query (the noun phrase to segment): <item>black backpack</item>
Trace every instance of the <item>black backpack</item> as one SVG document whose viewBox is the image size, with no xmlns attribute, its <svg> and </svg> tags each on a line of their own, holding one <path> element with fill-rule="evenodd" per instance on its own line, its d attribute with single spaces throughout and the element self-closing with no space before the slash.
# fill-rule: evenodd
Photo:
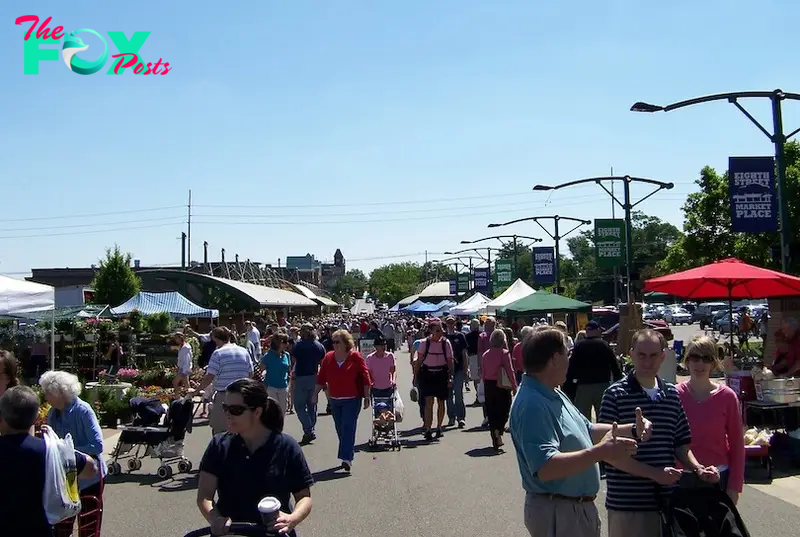
<svg viewBox="0 0 800 537">
<path fill-rule="evenodd" d="M 421 364 L 425 365 L 424 364 L 428 354 L 430 346 L 431 337 L 427 337 L 425 340 L 425 350 L 423 355 Z M 446 352 L 446 346 L 443 342 L 448 339 L 443 335 L 442 340 L 442 348 L 445 358 L 447 357 Z"/>
</svg>

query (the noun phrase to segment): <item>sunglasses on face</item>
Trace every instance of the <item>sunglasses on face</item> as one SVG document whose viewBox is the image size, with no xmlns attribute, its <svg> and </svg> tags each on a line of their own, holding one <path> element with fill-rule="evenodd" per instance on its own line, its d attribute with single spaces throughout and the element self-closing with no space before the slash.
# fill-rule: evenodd
<svg viewBox="0 0 800 537">
<path fill-rule="evenodd" d="M 691 354 L 686 358 L 690 361 L 698 361 L 703 363 L 710 364 L 714 362 L 714 358 L 709 356 L 696 354 Z"/>
<path fill-rule="evenodd" d="M 242 405 L 229 405 L 226 403 L 222 403 L 222 408 L 224 413 L 229 414 L 233 416 L 241 416 L 245 411 L 249 410 L 249 407 Z"/>
</svg>

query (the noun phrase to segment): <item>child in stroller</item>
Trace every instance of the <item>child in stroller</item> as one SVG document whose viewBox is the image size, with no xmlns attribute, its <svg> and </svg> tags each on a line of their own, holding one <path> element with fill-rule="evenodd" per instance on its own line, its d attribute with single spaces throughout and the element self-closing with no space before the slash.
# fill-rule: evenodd
<svg viewBox="0 0 800 537">
<path fill-rule="evenodd" d="M 143 457 L 149 456 L 159 459 L 160 464 L 157 471 L 158 478 L 166 479 L 174 475 L 170 464 L 177 462 L 178 472 L 190 472 L 193 466 L 191 462 L 184 457 L 184 441 L 186 433 L 191 433 L 194 405 L 191 395 L 175 400 L 168 407 L 163 425 L 158 426 L 164 411 L 162 403 L 156 397 L 151 399 L 138 397 L 130 400 L 136 417 L 131 427 L 123 427 L 119 439 L 112 455 L 113 459 L 108 465 L 108 476 L 121 474 L 122 468 L 119 462 L 119 458 L 127 458 L 127 467 L 130 472 L 141 469 Z"/>
</svg>

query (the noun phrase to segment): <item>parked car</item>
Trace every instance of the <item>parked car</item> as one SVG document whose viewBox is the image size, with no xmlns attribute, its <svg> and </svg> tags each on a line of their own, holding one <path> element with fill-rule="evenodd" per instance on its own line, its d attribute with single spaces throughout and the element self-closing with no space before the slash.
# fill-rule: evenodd
<svg viewBox="0 0 800 537">
<path fill-rule="evenodd" d="M 650 328 L 662 334 L 667 342 L 675 338 L 669 326 L 664 321 L 643 321 L 643 328 Z M 617 335 L 619 328 L 619 323 L 618 323 L 602 333 L 603 339 L 610 343 L 617 343 Z"/>
<path fill-rule="evenodd" d="M 664 315 L 664 320 L 669 323 L 674 325 L 683 324 L 692 324 L 692 315 L 686 310 L 682 308 L 678 307 L 674 307 L 667 309 Z"/>
<path fill-rule="evenodd" d="M 620 314 L 613 309 L 600 307 L 594 307 L 590 316 L 590 320 L 593 320 L 600 324 L 601 328 L 607 329 L 619 323 Z"/>
<path fill-rule="evenodd" d="M 728 308 L 728 304 L 725 302 L 705 302 L 700 304 L 699 304 L 693 315 L 693 319 L 700 324 L 700 328 L 704 330 L 706 326 L 711 326 L 713 329 L 714 314 L 719 311 Z"/>
</svg>

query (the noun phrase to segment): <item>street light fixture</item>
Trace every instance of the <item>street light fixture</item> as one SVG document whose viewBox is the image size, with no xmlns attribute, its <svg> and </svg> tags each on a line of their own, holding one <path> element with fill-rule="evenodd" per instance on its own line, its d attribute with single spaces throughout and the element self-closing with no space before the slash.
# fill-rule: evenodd
<svg viewBox="0 0 800 537">
<path fill-rule="evenodd" d="M 562 238 L 568 235 L 583 225 L 592 223 L 586 220 L 569 217 L 564 217 L 557 215 L 552 216 L 545 216 L 529 217 L 518 219 L 503 223 L 493 223 L 488 225 L 489 228 L 495 228 L 525 221 L 534 221 L 555 243 L 555 258 L 554 262 L 556 286 L 556 293 L 560 288 L 560 253 L 559 243 Z M 579 223 L 563 235 L 559 233 L 559 220 L 567 220 Z M 539 220 L 554 220 L 554 233 L 552 233 L 539 222 Z M 546 190 L 552 188 L 538 185 L 533 190 Z"/>
<path fill-rule="evenodd" d="M 519 278 L 519 273 L 517 260 L 518 258 L 518 243 L 517 239 L 524 239 L 533 241 L 535 243 L 542 242 L 542 239 L 533 237 L 519 235 L 513 234 L 515 235 L 503 235 L 486 237 L 471 241 L 462 240 L 460 244 L 473 244 L 484 241 L 496 239 L 505 245 L 502 240 L 508 238 L 512 239 L 514 255 L 514 272 L 515 278 Z"/>
<path fill-rule="evenodd" d="M 727 101 L 735 106 L 774 144 L 775 152 L 777 192 L 779 205 L 781 268 L 784 273 L 787 269 L 787 261 L 789 256 L 788 247 L 790 236 L 788 221 L 787 193 L 786 182 L 785 142 L 800 132 L 799 128 L 784 136 L 783 127 L 782 108 L 781 104 L 783 100 L 793 100 L 800 101 L 800 94 L 784 92 L 778 88 L 772 91 L 750 91 L 716 94 L 704 96 L 678 102 L 664 106 L 656 105 L 644 102 L 637 102 L 633 104 L 630 110 L 634 112 L 645 112 L 649 113 L 662 111 L 666 112 L 694 105 L 717 101 Z M 772 134 L 754 118 L 737 100 L 745 98 L 753 98 L 770 99 L 772 107 L 773 131 Z"/>
<path fill-rule="evenodd" d="M 632 239 L 632 228 L 631 213 L 632 209 L 664 188 L 668 190 L 674 187 L 673 183 L 668 183 L 655 180 L 635 177 L 626 176 L 612 176 L 583 179 L 569 182 L 554 186 L 544 185 L 535 185 L 532 190 L 541 191 L 551 191 L 587 183 L 596 183 L 610 196 L 614 202 L 621 206 L 625 213 L 626 243 L 625 253 L 626 269 L 626 291 L 627 303 L 630 307 L 632 302 L 631 291 Z M 655 190 L 632 204 L 630 197 L 630 184 L 635 182 L 657 186 Z M 622 202 L 602 183 L 616 181 L 623 181 L 624 198 Z"/>
</svg>

